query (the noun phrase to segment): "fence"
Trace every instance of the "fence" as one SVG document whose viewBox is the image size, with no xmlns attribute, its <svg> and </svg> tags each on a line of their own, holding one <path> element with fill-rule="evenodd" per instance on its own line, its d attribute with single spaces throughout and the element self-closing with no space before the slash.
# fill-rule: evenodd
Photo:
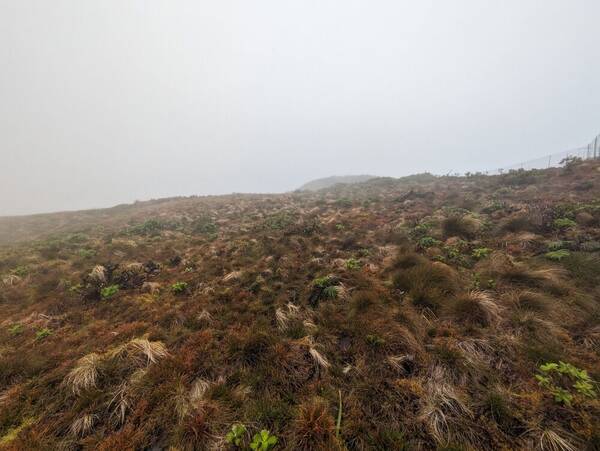
<svg viewBox="0 0 600 451">
<path fill-rule="evenodd" d="M 525 170 L 536 169 L 541 169 L 553 167 L 561 167 L 564 163 L 565 159 L 571 158 L 592 159 L 600 159 L 600 135 L 597 135 L 588 145 L 553 154 L 498 169 L 484 172 L 489 175 L 501 174 L 513 170 L 517 170 L 521 169 Z"/>
</svg>

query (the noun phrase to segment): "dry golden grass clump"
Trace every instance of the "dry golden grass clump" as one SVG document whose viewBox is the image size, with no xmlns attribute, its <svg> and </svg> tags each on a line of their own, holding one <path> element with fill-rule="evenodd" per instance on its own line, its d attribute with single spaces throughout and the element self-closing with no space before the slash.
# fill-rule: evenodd
<svg viewBox="0 0 600 451">
<path fill-rule="evenodd" d="M 438 177 L 427 174 L 399 179 L 381 179 L 319 191 L 268 195 L 237 195 L 163 199 L 102 210 L 0 220 L 0 449 L 209 450 L 249 449 L 255 436 L 279 449 L 368 450 L 510 449 L 571 450 L 600 449 L 600 388 L 600 205 L 599 162 L 590 161 L 544 171 L 518 171 L 500 176 Z"/>
</svg>

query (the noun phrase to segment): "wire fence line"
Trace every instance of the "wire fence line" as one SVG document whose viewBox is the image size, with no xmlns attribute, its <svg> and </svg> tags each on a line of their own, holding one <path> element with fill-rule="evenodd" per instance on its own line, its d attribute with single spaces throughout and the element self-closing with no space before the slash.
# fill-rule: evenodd
<svg viewBox="0 0 600 451">
<path fill-rule="evenodd" d="M 600 133 L 588 144 L 584 146 L 556 153 L 548 155 L 538 158 L 497 169 L 483 172 L 488 175 L 495 175 L 521 169 L 525 170 L 538 169 L 543 169 L 553 167 L 560 167 L 571 158 L 579 158 L 584 160 L 591 159 L 600 159 Z"/>
</svg>

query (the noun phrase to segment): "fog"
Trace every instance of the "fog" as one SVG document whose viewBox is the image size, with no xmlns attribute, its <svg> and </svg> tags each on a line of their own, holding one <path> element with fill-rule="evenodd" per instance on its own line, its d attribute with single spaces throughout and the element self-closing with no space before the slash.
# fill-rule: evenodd
<svg viewBox="0 0 600 451">
<path fill-rule="evenodd" d="M 172 1 L 0 0 L 0 215 L 92 208 L 165 196 L 241 192 L 279 192 L 292 190 L 311 179 L 332 175 L 359 174 L 398 176 L 425 171 L 439 174 L 491 169 L 582 145 L 600 131 L 600 4 L 597 0 L 425 1 L 310 1 L 266 0 Z"/>
</svg>

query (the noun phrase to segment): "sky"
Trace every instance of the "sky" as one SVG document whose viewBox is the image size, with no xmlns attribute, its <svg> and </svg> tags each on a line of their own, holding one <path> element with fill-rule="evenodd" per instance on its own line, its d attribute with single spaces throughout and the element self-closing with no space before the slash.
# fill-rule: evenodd
<svg viewBox="0 0 600 451">
<path fill-rule="evenodd" d="M 493 169 L 587 144 L 600 130 L 600 2 L 596 0 L 413 0 L 221 0 L 217 1 L 91 0 L 0 0 L 0 216 L 103 207 L 140 200 L 180 195 L 291 191 L 309 180 L 332 175 L 367 174 L 396 177 L 426 171 L 437 174 Z"/>
</svg>

